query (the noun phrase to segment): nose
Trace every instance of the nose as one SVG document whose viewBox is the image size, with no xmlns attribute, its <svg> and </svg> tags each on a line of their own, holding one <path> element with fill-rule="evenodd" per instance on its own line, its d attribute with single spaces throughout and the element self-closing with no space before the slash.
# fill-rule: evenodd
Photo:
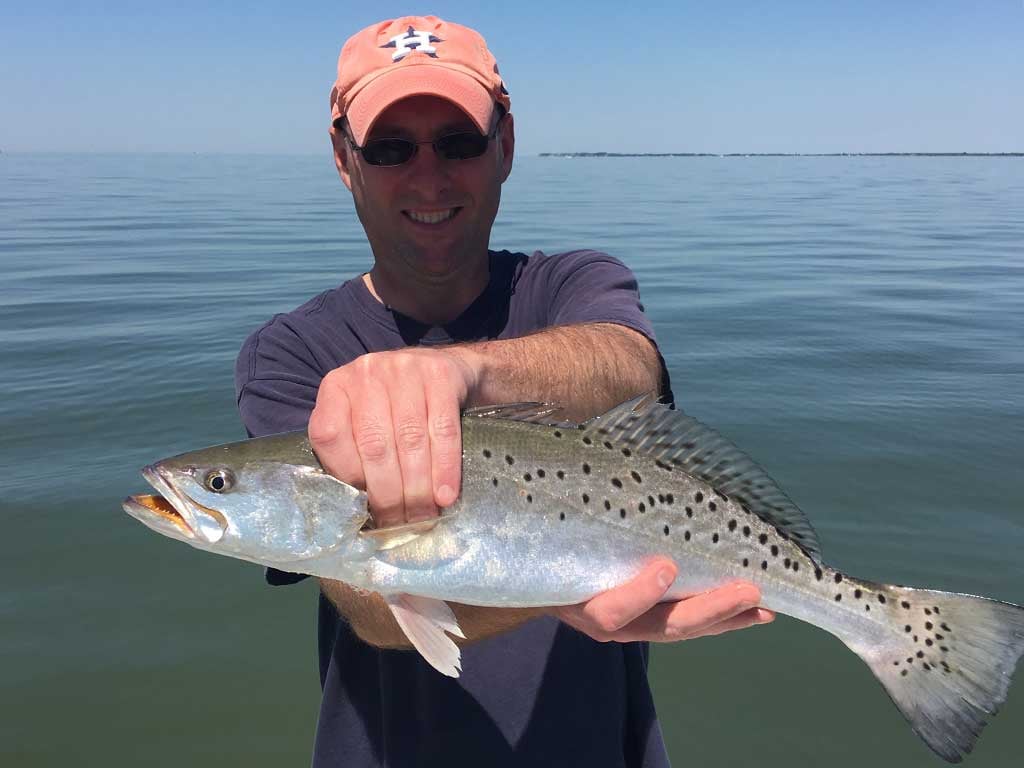
<svg viewBox="0 0 1024 768">
<path fill-rule="evenodd" d="M 438 155 L 431 144 L 422 144 L 407 165 L 406 183 L 409 190 L 420 196 L 424 202 L 430 202 L 442 199 L 450 190 L 452 182 L 452 162 L 445 160 Z"/>
</svg>

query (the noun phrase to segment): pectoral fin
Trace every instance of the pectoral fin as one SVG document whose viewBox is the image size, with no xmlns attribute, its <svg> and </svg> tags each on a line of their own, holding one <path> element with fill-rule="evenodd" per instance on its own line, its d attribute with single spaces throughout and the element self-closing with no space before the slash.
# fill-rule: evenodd
<svg viewBox="0 0 1024 768">
<path fill-rule="evenodd" d="M 406 636 L 427 662 L 444 675 L 457 678 L 461 670 L 460 662 L 461 654 L 459 648 L 446 632 L 461 638 L 465 638 L 450 607 L 442 600 L 401 593 L 383 596 Z"/>
</svg>

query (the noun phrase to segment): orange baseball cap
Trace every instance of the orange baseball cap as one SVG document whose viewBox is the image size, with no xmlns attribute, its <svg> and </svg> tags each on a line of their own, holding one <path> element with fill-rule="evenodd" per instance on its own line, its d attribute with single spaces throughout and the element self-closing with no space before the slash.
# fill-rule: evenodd
<svg viewBox="0 0 1024 768">
<path fill-rule="evenodd" d="M 510 98 L 499 73 L 497 64 L 481 35 L 472 29 L 431 16 L 408 16 L 372 25 L 352 36 L 343 46 L 338 61 L 338 75 L 331 92 L 331 134 L 335 132 L 338 119 L 346 116 L 356 142 L 361 145 L 377 117 L 390 105 L 406 97 L 417 95 L 436 95 L 450 101 L 467 113 L 482 133 L 488 133 L 494 103 L 501 104 L 507 112 L 510 108 Z"/>
</svg>

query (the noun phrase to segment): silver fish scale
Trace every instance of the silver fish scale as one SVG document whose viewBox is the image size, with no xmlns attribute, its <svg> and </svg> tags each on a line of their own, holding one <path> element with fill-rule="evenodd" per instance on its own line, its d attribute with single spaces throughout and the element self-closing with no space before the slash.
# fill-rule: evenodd
<svg viewBox="0 0 1024 768">
<path fill-rule="evenodd" d="M 460 506 L 487 520 L 486 508 L 502 507 L 536 530 L 564 527 L 580 547 L 596 526 L 605 542 L 621 541 L 631 554 L 671 556 L 680 566 L 680 574 L 668 595 L 674 597 L 716 587 L 728 579 L 742 579 L 756 584 L 762 590 L 762 605 L 817 624 L 856 625 L 859 633 L 893 634 L 892 621 L 886 614 L 897 604 L 881 585 L 855 581 L 815 561 L 775 527 L 699 478 L 640 454 L 612 433 L 599 439 L 579 429 L 486 418 L 472 418 L 463 421 L 463 494 Z M 545 584 L 542 575 L 534 590 L 554 589 L 564 596 L 564 585 Z M 544 599 L 535 593 L 531 601 Z"/>
</svg>

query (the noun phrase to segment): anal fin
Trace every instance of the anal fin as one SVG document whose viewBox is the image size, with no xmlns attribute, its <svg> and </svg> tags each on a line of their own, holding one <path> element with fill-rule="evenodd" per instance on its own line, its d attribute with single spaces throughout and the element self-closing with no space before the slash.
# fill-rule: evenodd
<svg viewBox="0 0 1024 768">
<path fill-rule="evenodd" d="M 461 671 L 461 653 L 459 648 L 446 632 L 461 638 L 466 638 L 448 604 L 441 600 L 400 593 L 383 596 L 396 620 L 408 639 L 428 663 L 444 675 L 458 678 Z"/>
</svg>

